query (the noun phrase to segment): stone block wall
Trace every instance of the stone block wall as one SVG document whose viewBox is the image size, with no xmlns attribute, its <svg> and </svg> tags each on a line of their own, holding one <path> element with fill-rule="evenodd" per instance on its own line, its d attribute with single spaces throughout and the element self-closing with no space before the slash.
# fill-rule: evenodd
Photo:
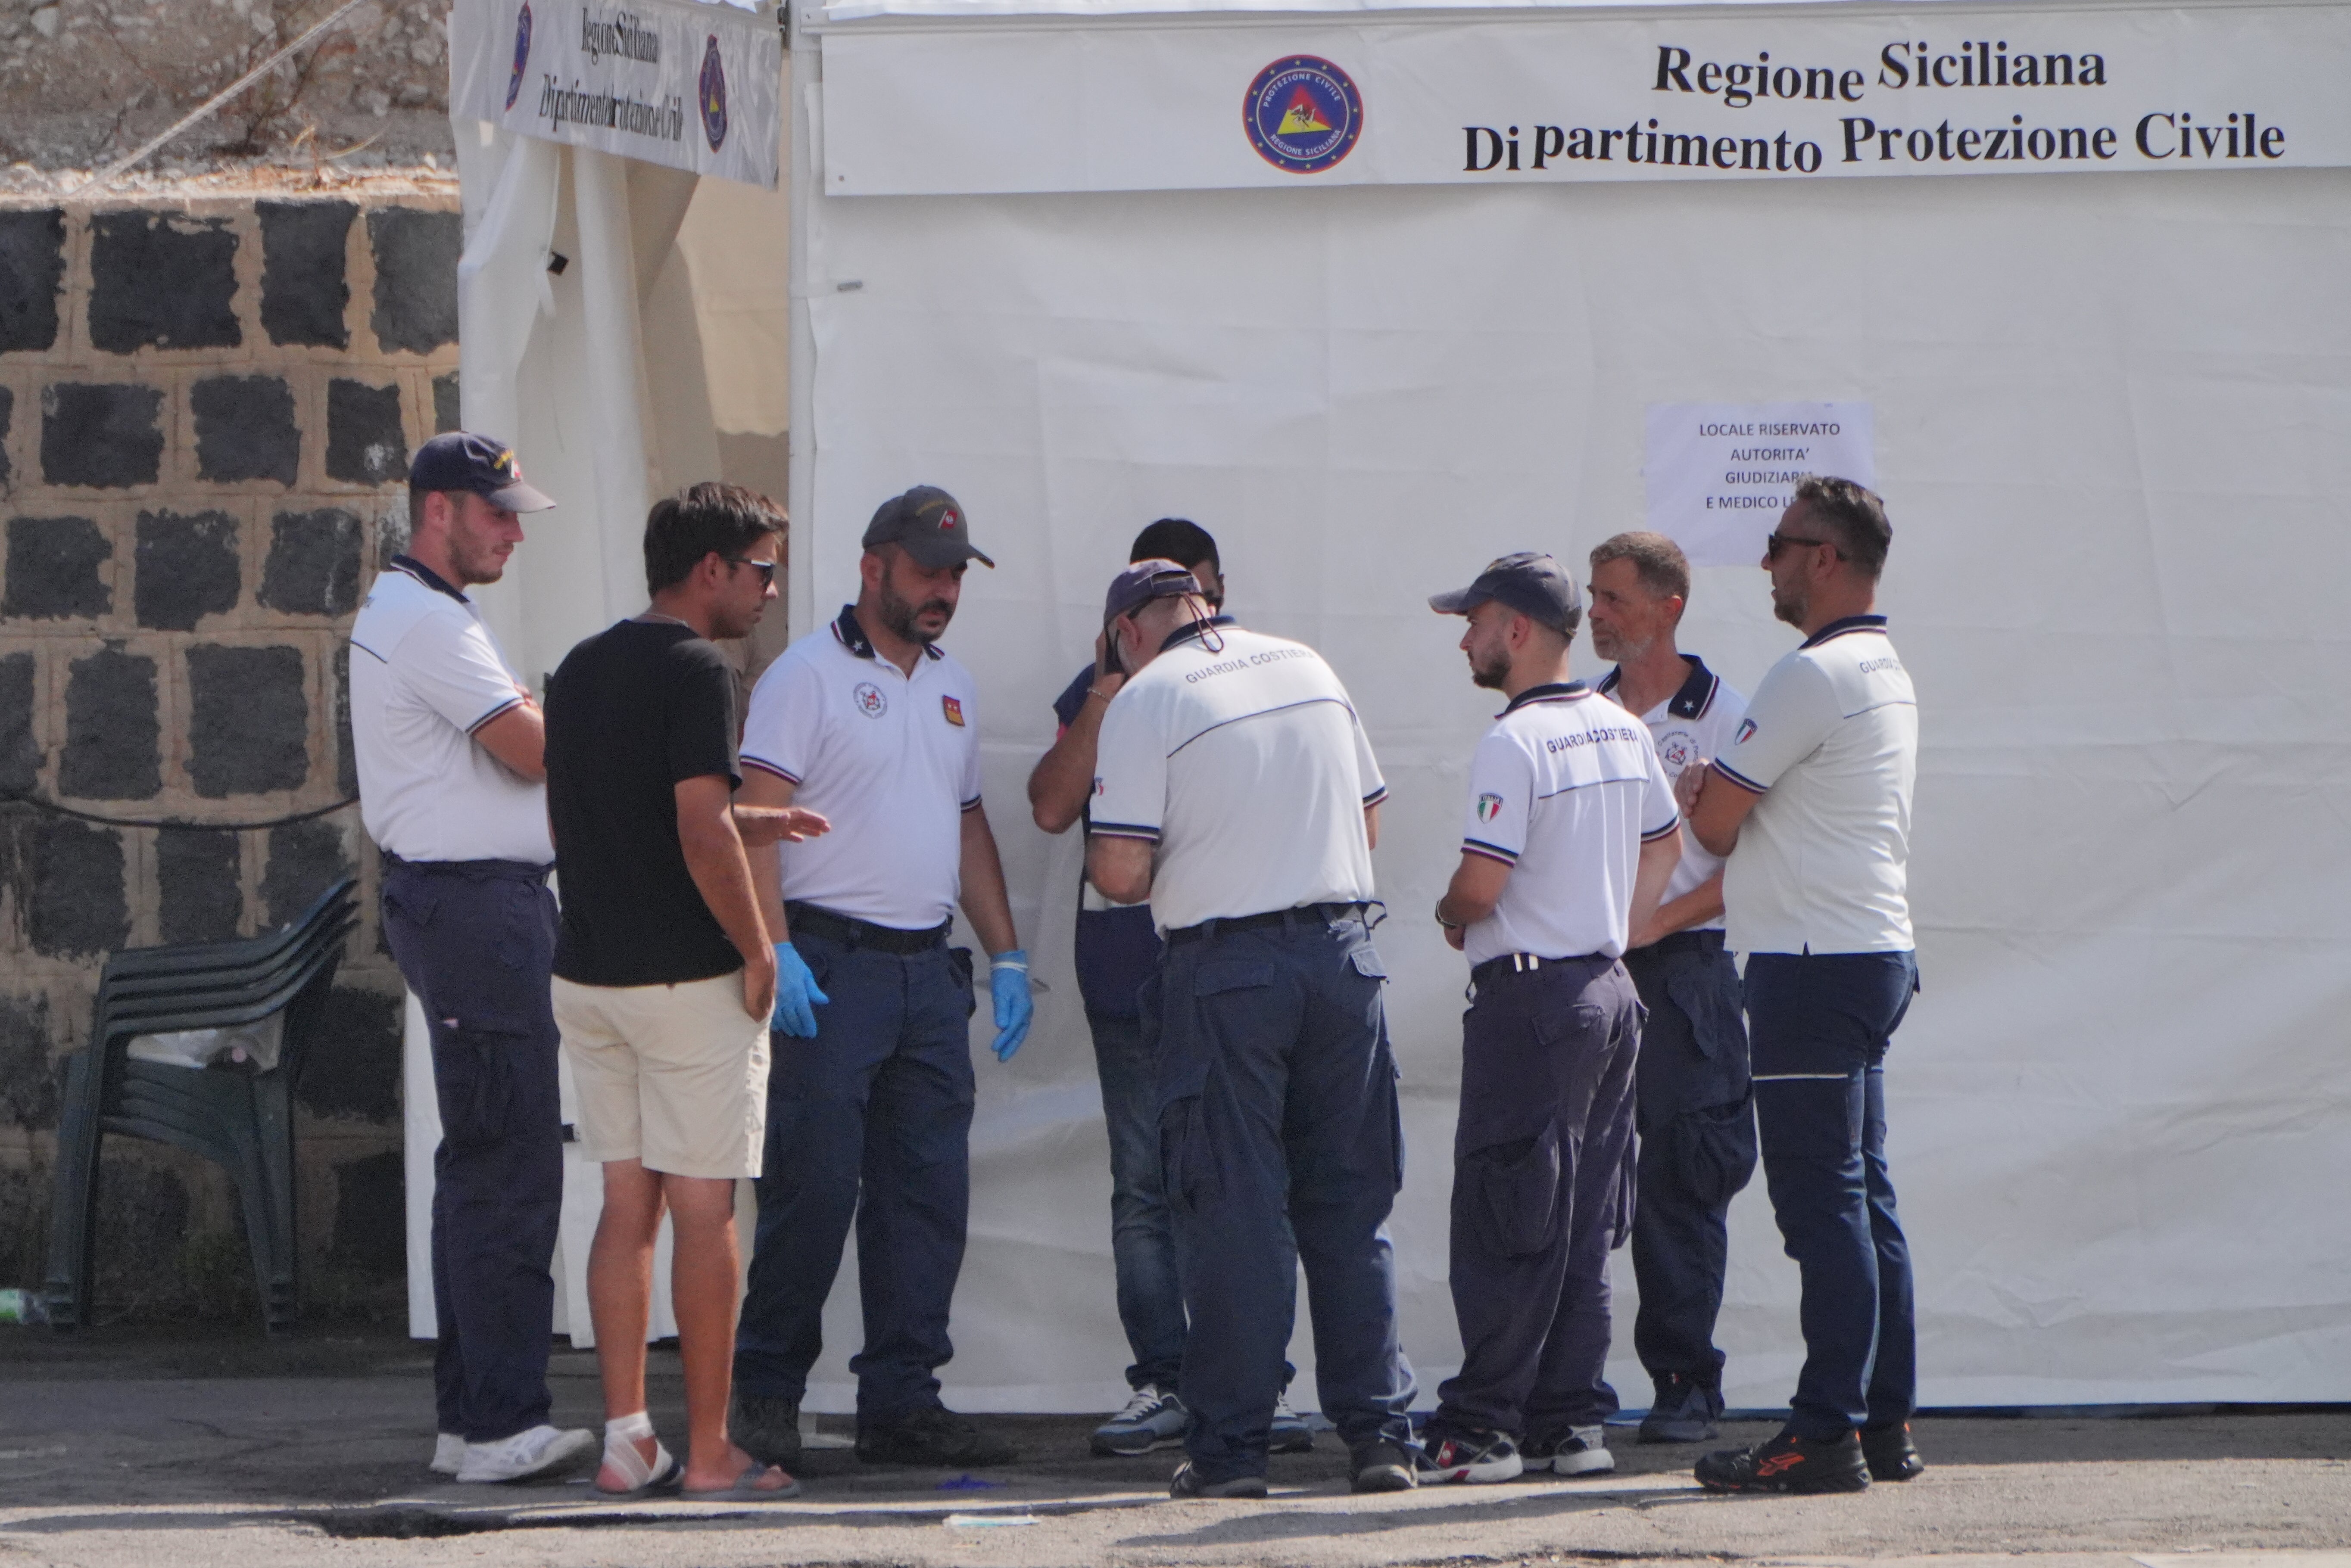
<svg viewBox="0 0 2351 1568">
<path fill-rule="evenodd" d="M 329 1035 L 313 1053 L 301 1088 L 302 1230 L 313 1305 L 397 1297 L 402 1233 L 399 1104 L 400 987 L 376 928 L 374 857 L 351 805 L 307 820 L 279 821 L 351 796 L 345 636 L 387 534 L 405 528 L 405 468 L 415 443 L 455 421 L 455 269 L 462 236 L 454 190 L 369 198 L 150 200 L 97 208 L 0 207 L 0 1287 L 38 1282 L 65 1054 L 85 1044 L 99 964 L 116 948 L 250 934 L 285 920 L 340 876 L 361 877 L 363 921 L 341 965 Z M 156 1146 L 110 1137 L 101 1181 L 99 1312 L 234 1310 L 246 1276 L 231 1189 L 212 1167 Z M 32 802 L 66 805 L 106 823 L 56 813 Z"/>
</svg>

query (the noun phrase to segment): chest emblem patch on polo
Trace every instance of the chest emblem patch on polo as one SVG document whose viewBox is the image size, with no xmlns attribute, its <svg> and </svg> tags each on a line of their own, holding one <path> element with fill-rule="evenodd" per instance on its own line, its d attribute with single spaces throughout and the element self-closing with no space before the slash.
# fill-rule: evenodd
<svg viewBox="0 0 2351 1568">
<path fill-rule="evenodd" d="M 947 722 L 955 727 L 965 727 L 966 722 L 961 704 L 957 699 L 952 696 L 943 696 L 941 700 L 943 711 Z"/>
<path fill-rule="evenodd" d="M 1677 730 L 1668 732 L 1658 744 L 1660 758 L 1667 769 L 1677 775 L 1698 758 L 1698 751 L 1695 738 L 1689 732 Z"/>
<path fill-rule="evenodd" d="M 1742 743 L 1753 735 L 1757 730 L 1757 724 L 1750 719 L 1744 719 L 1735 734 L 1734 744 Z"/>
<path fill-rule="evenodd" d="M 872 682 L 861 682 L 853 689 L 852 699 L 857 709 L 870 718 L 879 718 L 886 711 L 887 701 L 881 690 Z"/>
<path fill-rule="evenodd" d="M 1478 820 L 1481 823 L 1489 823 L 1498 815 L 1503 804 L 1502 797 L 1493 794 L 1480 794 L 1475 804 L 1475 810 Z"/>
</svg>

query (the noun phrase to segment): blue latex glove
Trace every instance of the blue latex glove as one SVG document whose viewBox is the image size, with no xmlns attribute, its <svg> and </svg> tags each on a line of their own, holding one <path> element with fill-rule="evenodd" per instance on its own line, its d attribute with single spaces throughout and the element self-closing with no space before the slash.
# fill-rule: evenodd
<svg viewBox="0 0 2351 1568">
<path fill-rule="evenodd" d="M 819 987 L 812 973 L 791 942 L 775 944 L 778 971 L 778 986 L 770 1026 L 789 1036 L 812 1039 L 819 1031 L 812 1006 L 828 1003 L 829 998 Z"/>
<path fill-rule="evenodd" d="M 996 1025 L 999 1031 L 992 1047 L 999 1062 L 1008 1062 L 1024 1043 L 1033 1017 L 1033 1002 L 1029 988 L 1026 950 L 1015 949 L 994 956 L 991 961 L 990 983 Z"/>
</svg>

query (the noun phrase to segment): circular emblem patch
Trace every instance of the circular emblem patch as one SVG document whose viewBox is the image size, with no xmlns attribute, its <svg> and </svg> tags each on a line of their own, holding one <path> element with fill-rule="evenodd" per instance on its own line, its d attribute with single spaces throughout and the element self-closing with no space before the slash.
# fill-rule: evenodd
<svg viewBox="0 0 2351 1568">
<path fill-rule="evenodd" d="M 1698 750 L 1695 738 L 1689 732 L 1677 730 L 1668 732 L 1658 744 L 1660 758 L 1669 771 L 1677 775 L 1698 758 Z"/>
<path fill-rule="evenodd" d="M 1318 57 L 1301 55 L 1283 57 L 1266 67 L 1251 84 L 1244 99 L 1244 125 L 1252 145 L 1268 162 L 1292 173 L 1316 173 L 1336 165 L 1352 151 L 1363 131 L 1364 109 L 1360 90 L 1339 66 Z"/>
<path fill-rule="evenodd" d="M 523 83 L 530 50 L 534 23 L 530 7 L 527 0 L 518 12 L 509 86 L 506 95 L 505 107 L 508 111 L 514 108 Z"/>
<path fill-rule="evenodd" d="M 886 700 L 881 690 L 872 682 L 861 682 L 853 690 L 852 697 L 857 708 L 869 717 L 879 718 L 886 710 Z"/>
<path fill-rule="evenodd" d="M 698 97 L 704 130 L 709 146 L 714 152 L 719 149 L 727 135 L 728 120 L 726 82 L 719 44 L 715 35 L 709 35 L 701 66 L 698 83 Z"/>
</svg>

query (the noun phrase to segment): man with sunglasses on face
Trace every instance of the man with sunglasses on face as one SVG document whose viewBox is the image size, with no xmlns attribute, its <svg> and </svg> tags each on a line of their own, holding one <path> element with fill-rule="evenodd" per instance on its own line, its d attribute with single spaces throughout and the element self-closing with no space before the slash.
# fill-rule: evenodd
<svg viewBox="0 0 2351 1568">
<path fill-rule="evenodd" d="M 1874 602 L 1892 533 L 1880 498 L 1848 479 L 1802 476 L 1766 548 L 1774 613 L 1806 638 L 1766 674 L 1729 745 L 1708 763 L 1686 769 L 1677 784 L 1691 833 L 1709 853 L 1728 857 L 1723 888 L 1729 947 L 1747 955 L 1743 984 L 1765 1180 L 1788 1253 L 1800 1263 L 1805 1358 L 1784 1430 L 1753 1449 L 1711 1453 L 1695 1469 L 1709 1490 L 1812 1493 L 1863 1490 L 1872 1480 L 1907 1480 L 1924 1469 L 1908 1435 L 1916 1383 L 1913 1278 L 1885 1155 L 1884 1055 L 1918 984 L 1906 882 L 1917 733 L 1915 693 Z"/>
<path fill-rule="evenodd" d="M 821 1316 L 853 1218 L 857 1226 L 865 1342 L 850 1367 L 858 1378 L 856 1452 L 863 1461 L 962 1468 L 1009 1463 L 1015 1450 L 942 1406 L 935 1369 L 949 1359 L 948 1312 L 965 1251 L 969 1194 L 968 1135 L 976 1095 L 967 1028 L 974 1003 L 969 952 L 946 945 L 957 900 L 989 953 L 996 1057 L 1008 1062 L 1025 1040 L 1033 1010 L 998 850 L 981 800 L 976 687 L 968 670 L 936 645 L 955 614 L 968 562 L 995 565 L 971 544 L 964 507 L 944 490 L 920 485 L 883 504 L 864 534 L 858 599 L 825 628 L 799 639 L 762 676 L 752 695 L 742 748 L 747 804 L 807 806 L 830 819 L 829 835 L 754 857 L 753 874 L 778 966 L 765 1169 L 759 1178 L 758 1230 L 736 1354 L 735 1438 L 760 1459 L 787 1465 L 799 1454 L 799 1408 L 821 1342 Z"/>
</svg>

